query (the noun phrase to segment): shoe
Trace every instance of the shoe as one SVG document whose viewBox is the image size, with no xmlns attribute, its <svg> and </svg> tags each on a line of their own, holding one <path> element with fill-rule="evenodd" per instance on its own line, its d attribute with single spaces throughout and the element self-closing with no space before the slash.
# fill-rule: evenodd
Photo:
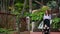
<svg viewBox="0 0 60 34">
<path fill-rule="evenodd" d="M 49 27 L 46 28 L 49 29 Z"/>
</svg>

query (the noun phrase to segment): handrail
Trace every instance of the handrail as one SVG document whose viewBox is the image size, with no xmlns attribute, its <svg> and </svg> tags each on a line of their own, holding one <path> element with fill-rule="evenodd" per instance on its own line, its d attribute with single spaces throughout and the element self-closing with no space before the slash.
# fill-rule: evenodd
<svg viewBox="0 0 60 34">
<path fill-rule="evenodd" d="M 6 14 L 4 15 L 8 14 L 7 15 L 18 16 L 14 14 L 4 13 L 0 12 L 0 14 Z"/>
</svg>

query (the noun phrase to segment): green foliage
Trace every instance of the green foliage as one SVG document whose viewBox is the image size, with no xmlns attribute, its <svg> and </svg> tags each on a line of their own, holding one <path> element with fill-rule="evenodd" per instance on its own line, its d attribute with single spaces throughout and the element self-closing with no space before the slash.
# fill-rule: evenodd
<svg viewBox="0 0 60 34">
<path fill-rule="evenodd" d="M 52 22 L 57 23 L 60 21 L 60 18 L 56 17 L 52 20 L 54 21 Z"/>
<path fill-rule="evenodd" d="M 22 10 L 24 5 L 24 0 L 15 0 L 14 8 L 11 10 L 11 14 L 17 15 L 16 18 L 16 23 L 19 23 L 20 18 L 22 14 L 21 13 Z M 23 13 L 23 17 L 26 17 L 28 14 L 29 16 L 28 11 L 29 6 L 27 5 L 28 4 L 28 0 L 27 0 L 27 4 L 26 4 L 25 9 Z"/>
<path fill-rule="evenodd" d="M 43 13 L 43 12 L 38 13 L 40 12 L 35 12 L 37 13 L 33 13 L 31 16 L 33 17 L 30 19 L 35 20 L 41 20 Z"/>
<path fill-rule="evenodd" d="M 41 9 L 42 13 L 43 12 L 50 9 L 48 6 L 43 6 Z"/>
<path fill-rule="evenodd" d="M 13 9 L 11 12 L 11 14 L 19 15 L 20 14 L 18 10 Z"/>
<path fill-rule="evenodd" d="M 39 10 L 38 10 L 30 15 L 31 16 L 31 20 L 35 20 L 33 21 L 37 20 L 41 20 L 42 19 L 44 14 L 47 9 L 50 9 L 46 6 L 44 6 Z"/>
<path fill-rule="evenodd" d="M 6 29 L 0 28 L 0 33 L 6 32 L 5 33 L 9 31 Z"/>
<path fill-rule="evenodd" d="M 53 24 L 53 28 L 57 29 L 60 28 L 60 23 L 59 25 L 60 19 L 60 18 L 56 17 L 55 17 L 52 22 L 53 22 L 52 26 Z"/>
<path fill-rule="evenodd" d="M 60 28 L 59 25 L 60 27 L 59 21 L 60 23 L 60 18 L 56 17 L 55 18 L 51 20 L 53 20 L 52 23 L 53 21 L 52 25 L 54 29 L 56 29 Z M 57 6 L 57 5 L 56 1 L 50 1 L 47 3 L 47 7 L 48 6 L 52 9 L 56 8 Z"/>
<path fill-rule="evenodd" d="M 22 3 L 19 2 L 15 3 L 14 7 L 15 5 L 15 9 L 12 9 L 11 13 L 17 15 L 19 15 L 21 13 L 23 5 L 23 3 Z"/>
<path fill-rule="evenodd" d="M 15 1 L 16 3 L 14 4 L 15 8 L 13 9 L 12 9 L 11 13 L 16 15 L 20 15 L 24 5 L 24 1 L 20 0 Z M 26 5 L 25 8 L 26 11 L 22 12 L 24 13 L 24 16 L 26 16 L 29 6 L 27 4 L 28 4 L 28 0 Z"/>
<path fill-rule="evenodd" d="M 15 30 L 9 29 L 0 28 L 0 34 L 13 34 Z"/>
<path fill-rule="evenodd" d="M 16 3 L 15 4 L 15 8 L 17 11 L 21 11 L 23 7 L 23 3 L 18 2 Z"/>
<path fill-rule="evenodd" d="M 20 7 L 24 6 L 23 5 L 23 3 L 21 3 L 17 2 L 15 5 L 15 6 Z"/>
<path fill-rule="evenodd" d="M 25 12 L 24 15 L 24 17 L 31 15 L 27 12 Z"/>
<path fill-rule="evenodd" d="M 56 1 L 50 1 L 47 3 L 47 7 L 48 6 L 52 9 L 56 7 L 57 7 L 57 5 Z"/>
</svg>

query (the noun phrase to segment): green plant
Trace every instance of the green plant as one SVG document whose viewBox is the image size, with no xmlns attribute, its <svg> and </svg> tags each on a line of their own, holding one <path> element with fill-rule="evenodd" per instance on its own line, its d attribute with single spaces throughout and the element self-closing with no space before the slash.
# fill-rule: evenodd
<svg viewBox="0 0 60 34">
<path fill-rule="evenodd" d="M 43 6 L 40 10 L 38 10 L 30 15 L 31 16 L 31 20 L 37 21 L 35 20 L 41 20 L 42 19 L 45 12 L 45 11 L 49 9 L 47 6 Z"/>
<path fill-rule="evenodd" d="M 47 7 L 48 6 L 52 9 L 56 8 L 57 6 L 57 5 L 56 1 L 50 1 L 47 3 Z"/>
<path fill-rule="evenodd" d="M 2 33 L 3 34 L 12 34 L 13 33 L 12 29 L 8 29 L 0 28 L 0 34 Z"/>
<path fill-rule="evenodd" d="M 9 31 L 6 29 L 0 28 L 0 33 L 6 32 L 5 33 Z"/>
<path fill-rule="evenodd" d="M 53 27 L 53 28 L 58 29 L 60 25 L 59 22 L 60 22 L 60 18 L 56 17 L 53 19 L 52 18 L 53 22 L 52 20 L 53 24 L 52 23 Z"/>
</svg>

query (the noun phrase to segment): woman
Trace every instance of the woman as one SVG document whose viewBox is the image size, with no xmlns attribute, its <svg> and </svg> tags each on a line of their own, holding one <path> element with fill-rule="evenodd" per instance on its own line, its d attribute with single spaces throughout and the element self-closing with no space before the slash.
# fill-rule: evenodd
<svg viewBox="0 0 60 34">
<path fill-rule="evenodd" d="M 50 25 L 51 13 L 51 11 L 50 10 L 46 10 L 46 11 L 43 18 L 44 22 L 44 30 L 47 26 L 47 29 L 49 29 Z"/>
</svg>

